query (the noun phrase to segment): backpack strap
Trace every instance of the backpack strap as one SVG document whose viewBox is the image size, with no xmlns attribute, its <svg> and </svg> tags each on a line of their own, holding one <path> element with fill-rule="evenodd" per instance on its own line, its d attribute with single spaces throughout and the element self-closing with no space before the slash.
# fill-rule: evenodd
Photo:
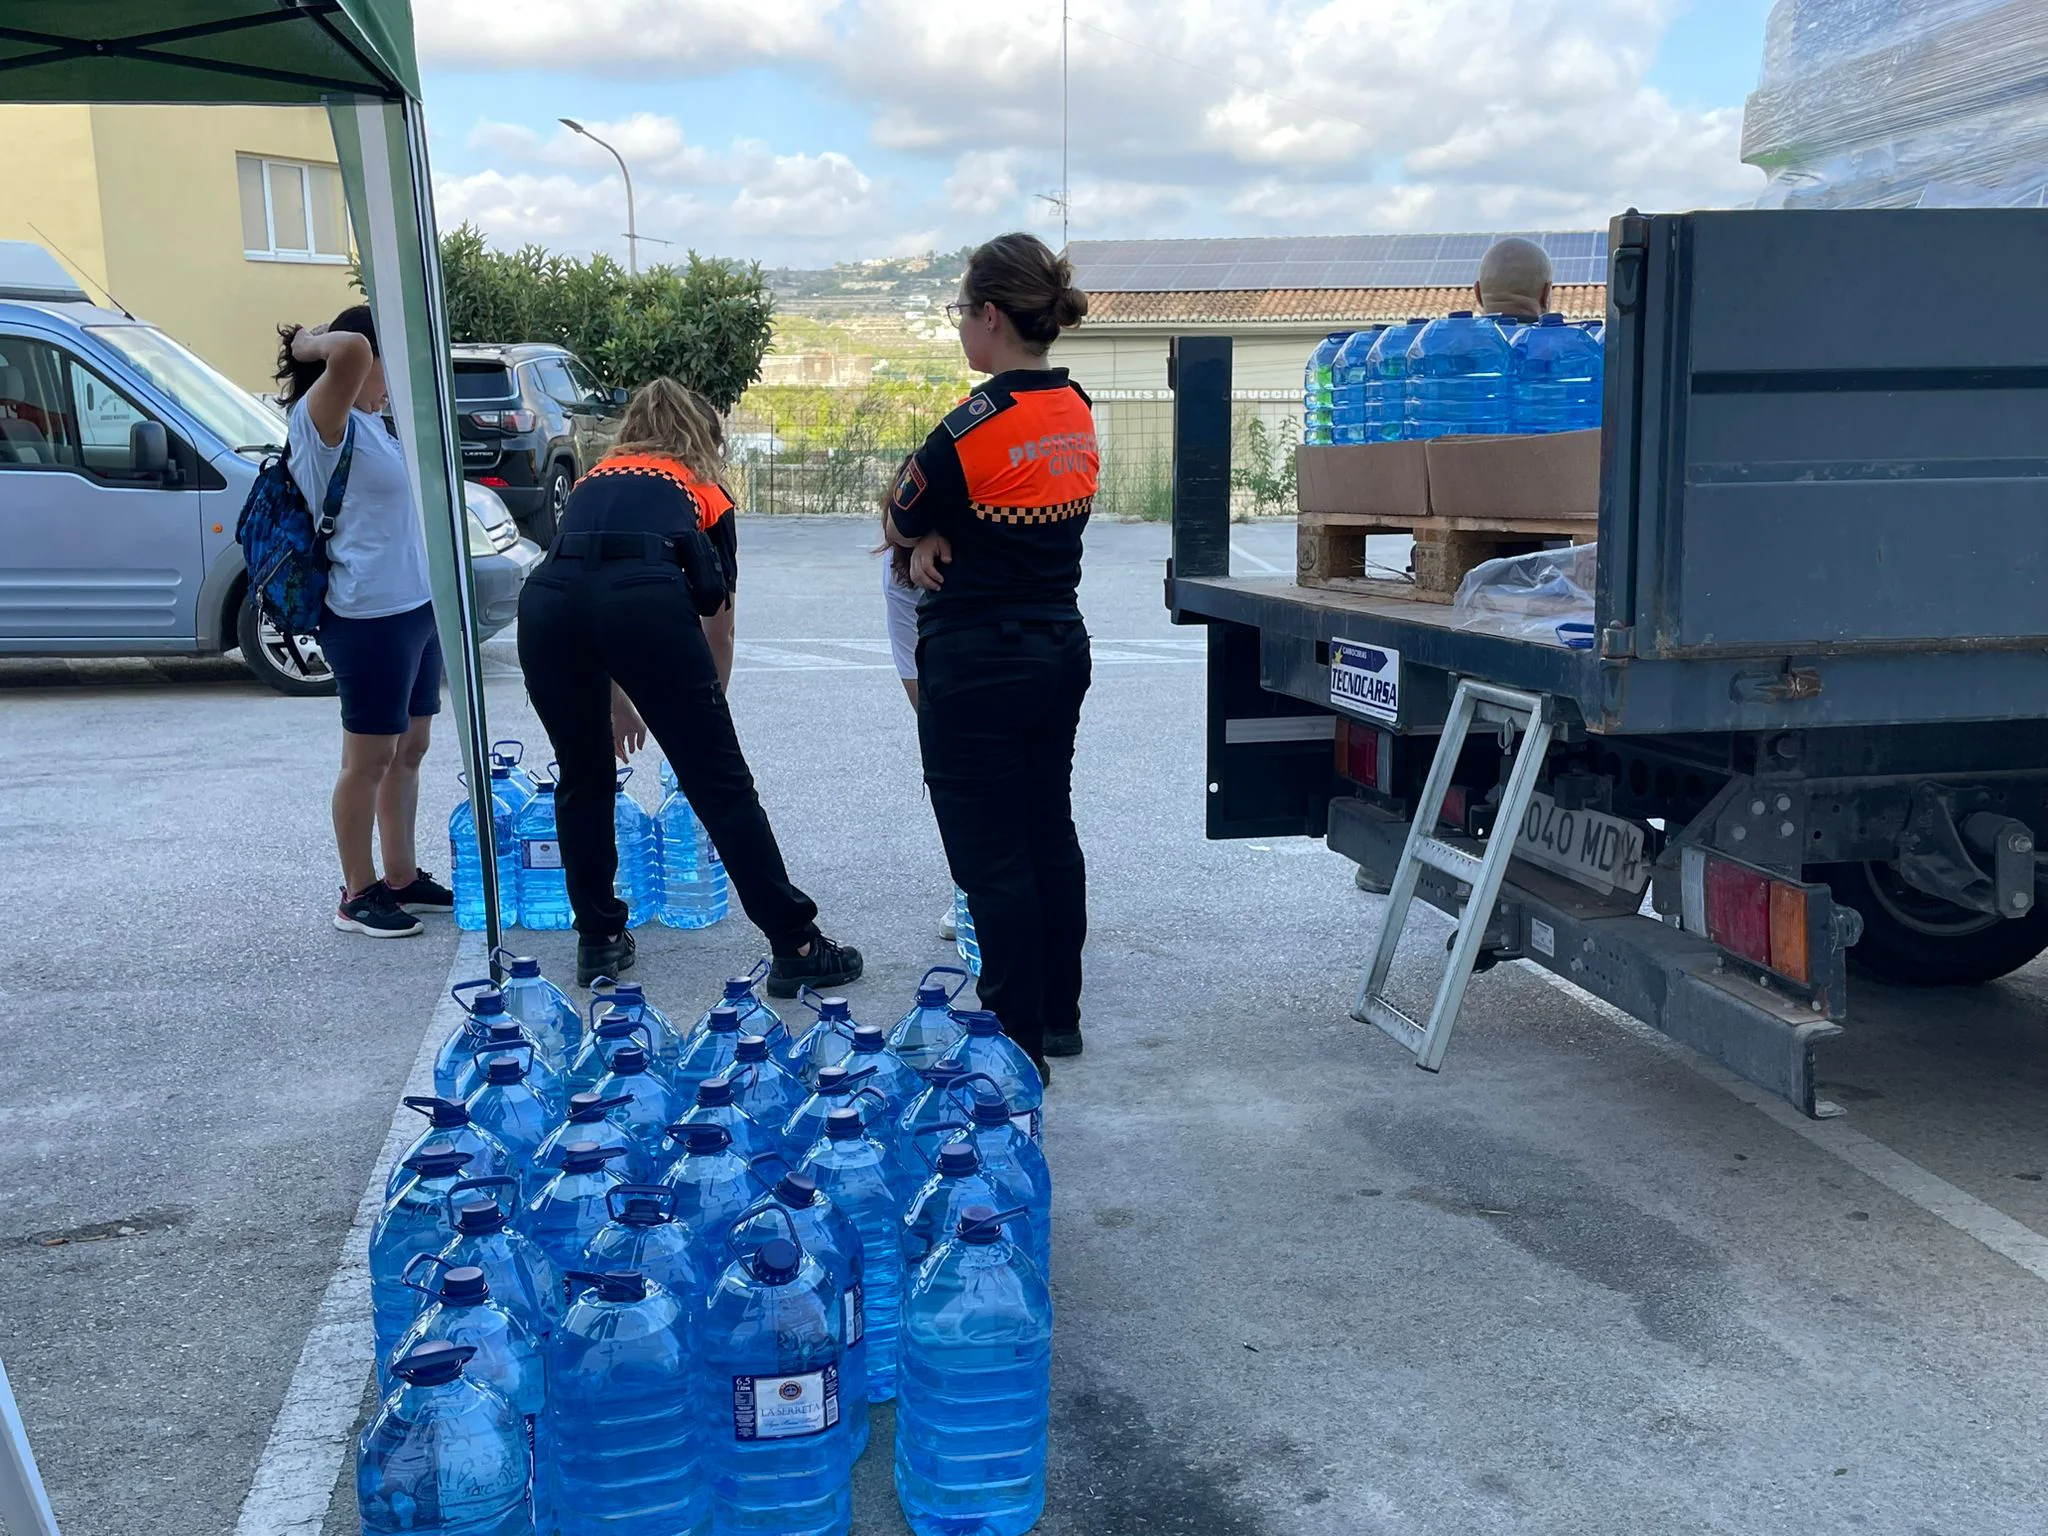
<svg viewBox="0 0 2048 1536">
<path fill-rule="evenodd" d="M 335 527 L 345 494 L 351 463 L 356 426 L 351 413 L 346 429 L 340 455 L 328 485 L 320 514 L 315 527 L 316 536 L 323 541 L 330 537 Z"/>
</svg>

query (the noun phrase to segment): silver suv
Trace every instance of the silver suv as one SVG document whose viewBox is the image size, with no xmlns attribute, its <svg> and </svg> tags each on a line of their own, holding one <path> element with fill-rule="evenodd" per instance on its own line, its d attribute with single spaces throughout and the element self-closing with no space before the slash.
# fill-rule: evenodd
<svg viewBox="0 0 2048 1536">
<path fill-rule="evenodd" d="M 332 692 L 334 682 L 314 638 L 279 634 L 245 602 L 246 576 L 234 528 L 262 459 L 284 442 L 285 419 L 274 407 L 240 389 L 164 332 L 122 313 L 94 306 L 40 247 L 0 242 L 0 656 L 106 656 L 222 653 L 235 648 L 259 679 L 290 695 Z M 467 484 L 469 551 L 484 637 L 513 622 L 520 586 L 543 552 L 520 535 L 503 502 L 486 487 Z"/>
</svg>

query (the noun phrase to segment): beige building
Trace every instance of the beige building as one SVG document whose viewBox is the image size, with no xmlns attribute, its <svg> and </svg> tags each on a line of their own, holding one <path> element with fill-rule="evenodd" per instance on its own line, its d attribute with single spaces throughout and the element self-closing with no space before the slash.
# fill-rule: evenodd
<svg viewBox="0 0 2048 1536">
<path fill-rule="evenodd" d="M 280 321 L 321 322 L 360 298 L 349 282 L 349 231 L 333 140 L 324 109 L 295 107 L 0 105 L 0 136 L 34 172 L 12 176 L 0 203 L 0 239 L 34 241 L 51 249 L 101 303 L 109 292 L 131 312 L 160 326 L 247 389 L 270 389 Z"/>
</svg>

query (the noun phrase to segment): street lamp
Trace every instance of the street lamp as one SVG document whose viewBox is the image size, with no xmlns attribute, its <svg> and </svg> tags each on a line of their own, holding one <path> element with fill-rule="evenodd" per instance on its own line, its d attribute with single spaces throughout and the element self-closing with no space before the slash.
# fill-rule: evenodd
<svg viewBox="0 0 2048 1536">
<path fill-rule="evenodd" d="M 558 120 L 566 127 L 606 149 L 618 162 L 625 185 L 628 212 L 629 274 L 637 276 L 637 236 L 632 185 L 625 161 L 616 148 L 598 137 L 577 121 L 565 117 Z"/>
</svg>

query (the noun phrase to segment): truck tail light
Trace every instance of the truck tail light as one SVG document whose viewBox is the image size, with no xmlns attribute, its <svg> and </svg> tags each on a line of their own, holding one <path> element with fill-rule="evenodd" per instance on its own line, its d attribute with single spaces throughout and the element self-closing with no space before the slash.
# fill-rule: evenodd
<svg viewBox="0 0 2048 1536">
<path fill-rule="evenodd" d="M 1382 793 L 1388 792 L 1391 781 L 1392 734 L 1352 720 L 1339 717 L 1335 739 L 1336 770 L 1341 776 Z"/>
<path fill-rule="evenodd" d="M 1682 925 L 1732 954 L 1803 986 L 1813 983 L 1810 934 L 1817 888 L 1780 878 L 1701 848 L 1682 849 L 1681 870 Z"/>
<path fill-rule="evenodd" d="M 536 412 L 523 409 L 472 411 L 469 419 L 480 428 L 511 433 L 522 433 L 532 431 L 537 423 Z"/>
</svg>

